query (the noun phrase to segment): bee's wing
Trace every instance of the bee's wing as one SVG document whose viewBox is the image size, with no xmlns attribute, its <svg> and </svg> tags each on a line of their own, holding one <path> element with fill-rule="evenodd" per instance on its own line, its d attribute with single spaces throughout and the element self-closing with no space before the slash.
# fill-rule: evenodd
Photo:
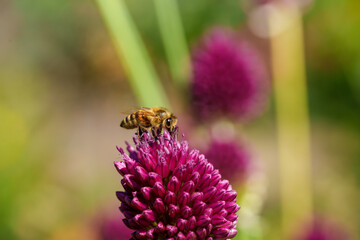
<svg viewBox="0 0 360 240">
<path fill-rule="evenodd" d="M 143 107 L 139 107 L 138 110 L 138 111 L 143 112 L 148 116 L 154 116 L 156 115 L 152 108 Z"/>
<path fill-rule="evenodd" d="M 149 117 L 153 117 L 156 115 L 152 109 L 153 108 L 141 107 L 134 107 L 130 109 L 132 110 L 128 110 L 120 113 L 125 116 L 125 117 L 138 112 L 139 113 L 140 113 L 138 120 L 139 121 L 139 125 L 145 124 L 146 125 L 150 124 L 146 122 L 149 120 L 146 120 L 148 116 Z M 145 115 L 145 119 L 144 117 Z"/>
<path fill-rule="evenodd" d="M 148 112 L 152 112 L 152 108 L 144 107 L 138 107 L 137 110 L 140 110 Z"/>
<path fill-rule="evenodd" d="M 152 110 L 152 108 L 144 107 L 131 107 L 126 110 L 125 111 L 121 111 L 122 114 L 131 114 L 138 111 L 143 110 L 143 111 L 147 111 L 151 112 Z"/>
<path fill-rule="evenodd" d="M 131 107 L 125 110 L 120 112 L 120 114 L 125 115 L 126 115 L 126 116 L 136 112 L 140 110 L 141 109 L 143 108 L 140 107 Z"/>
</svg>

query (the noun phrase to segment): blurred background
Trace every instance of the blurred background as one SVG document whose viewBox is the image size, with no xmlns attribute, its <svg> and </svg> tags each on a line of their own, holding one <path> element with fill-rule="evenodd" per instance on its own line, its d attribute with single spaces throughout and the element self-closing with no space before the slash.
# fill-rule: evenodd
<svg viewBox="0 0 360 240">
<path fill-rule="evenodd" d="M 164 2 L 138 0 L 116 1 L 48 1 L 2 0 L 0 7 L 0 239 L 111 239 L 103 236 L 103 222 L 114 217 L 120 217 L 115 191 L 121 189 L 120 176 L 113 166 L 113 161 L 121 160 L 115 146 L 125 146 L 124 140 L 130 142 L 135 132 L 119 128 L 119 123 L 133 107 L 158 104 L 166 106 L 178 115 L 180 130 L 191 145 L 204 151 L 210 146 L 211 138 L 224 131 L 246 143 L 256 170 L 248 173 L 248 182 L 240 184 L 239 239 L 282 239 L 288 220 L 293 222 L 285 236 L 301 236 L 299 239 L 360 239 L 360 86 L 360 2 L 356 0 L 307 0 L 268 1 L 252 0 L 194 1 L 188 0 Z M 196 70 L 197 52 L 206 51 L 206 40 L 213 30 L 222 28 L 237 39 L 247 42 L 256 53 L 259 63 L 250 66 L 253 72 L 261 72 L 261 108 L 250 118 L 245 120 L 222 113 L 207 123 L 208 115 L 197 115 L 196 107 L 203 109 L 202 104 L 194 105 L 193 99 L 202 102 L 196 94 L 197 77 L 207 79 Z M 337 229 L 344 237 L 310 238 L 306 233 L 314 218 L 326 233 Z M 294 182 L 303 180 L 303 187 L 294 190 L 306 196 L 304 210 L 299 203 L 291 200 L 291 193 L 285 189 Z M 300 160 L 293 164 L 303 171 L 289 177 L 286 173 L 289 155 Z M 286 130 L 289 122 L 300 123 L 291 127 L 301 126 L 299 132 Z M 297 216 L 304 211 L 306 216 L 297 219 L 286 213 L 293 210 Z M 287 118 L 288 109 L 295 109 L 295 114 Z M 286 83 L 287 76 L 298 80 L 293 83 Z M 290 96 L 299 96 L 293 105 Z M 232 88 L 231 80 L 223 88 Z M 303 138 L 291 138 L 291 134 L 297 134 Z M 285 148 L 292 152 L 282 154 Z M 283 180 L 290 185 L 284 187 Z"/>
</svg>

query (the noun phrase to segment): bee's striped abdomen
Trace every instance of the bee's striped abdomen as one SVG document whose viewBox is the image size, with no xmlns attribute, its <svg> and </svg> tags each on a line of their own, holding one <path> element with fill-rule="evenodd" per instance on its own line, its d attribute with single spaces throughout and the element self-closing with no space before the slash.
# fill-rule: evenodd
<svg viewBox="0 0 360 240">
<path fill-rule="evenodd" d="M 138 119 L 138 112 L 134 113 L 133 113 L 129 115 L 125 118 L 124 118 L 120 124 L 120 126 L 127 129 L 131 129 L 135 128 L 139 126 L 137 119 Z"/>
</svg>

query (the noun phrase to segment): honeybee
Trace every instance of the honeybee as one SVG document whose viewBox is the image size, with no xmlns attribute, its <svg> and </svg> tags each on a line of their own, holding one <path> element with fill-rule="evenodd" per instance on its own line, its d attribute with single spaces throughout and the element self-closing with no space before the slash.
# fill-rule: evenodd
<svg viewBox="0 0 360 240">
<path fill-rule="evenodd" d="M 141 136 L 143 132 L 147 131 L 147 130 L 151 129 L 153 136 L 155 136 L 155 130 L 162 131 L 163 128 L 167 129 L 170 133 L 176 126 L 177 122 L 177 117 L 166 109 L 162 107 L 147 108 L 143 107 L 131 114 L 126 117 L 121 121 L 120 126 L 127 129 L 131 129 L 138 128 L 139 132 L 139 136 Z"/>
</svg>

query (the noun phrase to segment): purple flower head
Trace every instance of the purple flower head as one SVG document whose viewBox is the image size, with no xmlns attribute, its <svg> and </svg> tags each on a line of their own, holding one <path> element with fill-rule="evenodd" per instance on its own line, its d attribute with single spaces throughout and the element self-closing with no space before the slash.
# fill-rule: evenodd
<svg viewBox="0 0 360 240">
<path fill-rule="evenodd" d="M 228 179 L 232 182 L 235 181 L 242 182 L 245 180 L 249 170 L 250 164 L 250 158 L 249 154 L 247 150 L 244 146 L 233 140 L 221 140 L 213 139 L 209 147 L 205 153 L 209 161 L 213 164 L 215 168 L 219 169 L 220 172 L 224 178 Z"/>
<path fill-rule="evenodd" d="M 225 116 L 243 120 L 247 120 L 253 117 L 259 113 L 264 101 L 266 85 L 264 79 L 264 67 L 253 48 L 244 42 L 239 42 L 230 31 L 215 29 L 205 38 L 204 45 L 195 52 L 193 56 L 193 69 L 192 94 L 194 110 L 201 119 L 211 119 L 217 116 Z"/>
<path fill-rule="evenodd" d="M 165 131 L 164 135 L 159 135 L 156 140 L 149 133 L 144 133 L 141 138 L 134 138 L 135 149 L 128 144 L 127 150 L 130 154 L 125 154 L 122 148 L 118 148 L 124 161 L 115 163 L 115 167 L 123 177 L 121 183 L 125 190 L 121 192 L 117 192 L 117 196 L 121 203 L 120 209 L 125 216 L 124 223 L 133 230 L 132 239 L 204 239 L 208 240 L 217 239 L 232 239 L 237 233 L 235 227 L 238 218 L 236 212 L 241 208 L 236 203 L 237 192 L 233 190 L 228 180 L 223 179 L 217 170 L 206 159 L 199 151 L 189 149 L 187 141 L 178 141 Z"/>
<path fill-rule="evenodd" d="M 312 0 L 254 0 L 253 2 L 258 5 L 265 4 L 278 3 L 283 4 L 287 4 L 292 6 L 303 7 L 304 7 L 308 5 L 314 1 Z"/>
<path fill-rule="evenodd" d="M 339 225 L 335 224 L 335 223 L 323 218 L 317 217 L 306 227 L 301 230 L 294 239 L 297 240 L 346 240 L 350 239 L 348 235 Z"/>
<path fill-rule="evenodd" d="M 105 240 L 124 240 L 128 239 L 132 232 L 131 230 L 127 228 L 122 221 L 121 215 L 116 217 L 107 217 L 102 219 L 102 221 L 100 225 L 100 231 L 99 236 L 100 234 L 100 239 Z"/>
</svg>

